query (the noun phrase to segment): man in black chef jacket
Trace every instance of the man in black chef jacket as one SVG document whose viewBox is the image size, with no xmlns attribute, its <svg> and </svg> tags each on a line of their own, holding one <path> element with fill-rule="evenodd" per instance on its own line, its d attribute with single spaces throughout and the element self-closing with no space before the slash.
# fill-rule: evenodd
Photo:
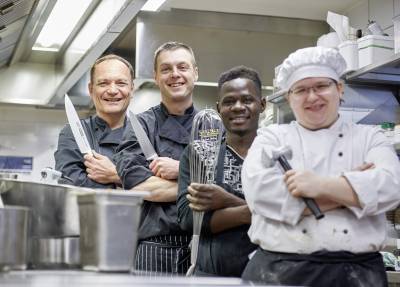
<svg viewBox="0 0 400 287">
<path fill-rule="evenodd" d="M 66 125 L 59 134 L 58 147 L 54 155 L 55 159 L 55 169 L 61 171 L 64 177 L 71 180 L 64 180 L 60 183 L 64 183 L 93 188 L 116 188 L 120 183 L 120 179 L 116 171 L 116 168 L 111 159 L 122 139 L 122 137 L 127 125 L 126 116 L 126 111 L 129 105 L 133 92 L 133 86 L 134 72 L 130 63 L 123 58 L 113 54 L 109 54 L 96 60 L 90 71 L 90 81 L 88 85 L 89 93 L 96 109 L 96 115 L 90 117 L 81 121 L 93 153 L 93 155 L 82 155 L 79 149 L 71 130 L 70 126 Z"/>
<path fill-rule="evenodd" d="M 156 50 L 154 60 L 154 77 L 161 94 L 161 103 L 138 115 L 139 120 L 150 141 L 159 157 L 151 162 L 147 161 L 132 129 L 128 129 L 123 142 L 118 148 L 118 152 L 114 158 L 124 189 L 143 190 L 152 192 L 144 201 L 139 232 L 139 239 L 136 256 L 135 268 L 138 274 L 185 274 L 190 264 L 190 254 L 188 246 L 190 239 L 190 233 L 182 230 L 177 223 L 177 211 L 176 207 L 177 183 L 179 168 L 179 157 L 189 141 L 193 118 L 196 113 L 192 100 L 194 85 L 198 78 L 198 71 L 193 51 L 190 47 L 182 43 L 174 42 L 166 42 Z"/>
<path fill-rule="evenodd" d="M 243 66 L 239 66 L 225 72 L 220 77 L 218 84 L 218 97 L 217 108 L 222 118 L 226 131 L 226 138 L 221 145 L 219 158 L 216 169 L 216 184 L 202 184 L 190 182 L 190 174 L 188 152 L 188 147 L 184 152 L 180 162 L 178 201 L 178 220 L 182 228 L 192 232 L 193 224 L 192 210 L 205 211 L 203 222 L 195 274 L 201 276 L 206 275 L 231 276 L 240 277 L 248 261 L 248 255 L 257 247 L 251 243 L 247 233 L 251 219 L 251 215 L 244 198 L 241 181 L 241 170 L 243 161 L 257 133 L 259 116 L 266 106 L 261 94 L 261 82 L 256 71 Z"/>
</svg>

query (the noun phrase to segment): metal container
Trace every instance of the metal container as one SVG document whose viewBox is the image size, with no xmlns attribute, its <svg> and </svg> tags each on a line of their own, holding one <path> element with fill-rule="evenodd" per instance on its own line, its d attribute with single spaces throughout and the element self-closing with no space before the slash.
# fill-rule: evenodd
<svg viewBox="0 0 400 287">
<path fill-rule="evenodd" d="M 84 270 L 105 271 L 130 271 L 134 261 L 138 236 L 137 232 L 139 224 L 141 209 L 143 198 L 147 193 L 124 191 L 99 190 L 90 194 L 79 195 L 78 199 L 80 218 L 80 246 L 81 264 Z"/>
<path fill-rule="evenodd" d="M 80 260 L 79 237 L 75 237 L 51 238 L 30 238 L 30 250 L 29 255 L 32 268 L 45 269 L 54 269 L 75 268 L 79 268 Z"/>
<path fill-rule="evenodd" d="M 0 190 L 4 204 L 11 205 L 25 206 L 31 208 L 32 216 L 29 233 L 30 237 L 56 237 L 79 236 L 79 218 L 77 200 L 75 190 L 80 188 L 66 185 L 56 185 L 33 182 L 4 179 L 0 183 Z"/>
<path fill-rule="evenodd" d="M 1 270 L 13 269 L 16 270 L 24 270 L 27 266 L 27 250 L 29 209 L 24 207 L 14 206 L 7 206 L 0 209 L 0 266 Z"/>
<path fill-rule="evenodd" d="M 59 268 L 76 268 L 79 264 L 79 213 L 77 199 L 77 192 L 89 192 L 93 190 L 65 185 L 56 185 L 37 182 L 31 182 L 5 179 L 0 180 L 0 190 L 4 203 L 10 205 L 28 206 L 31 210 L 30 222 L 28 234 L 28 262 L 30 268 L 50 269 Z"/>
</svg>

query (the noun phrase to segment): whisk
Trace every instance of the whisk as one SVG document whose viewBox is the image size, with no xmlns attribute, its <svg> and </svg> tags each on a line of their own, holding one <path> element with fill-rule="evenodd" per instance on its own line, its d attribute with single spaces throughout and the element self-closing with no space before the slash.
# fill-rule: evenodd
<svg viewBox="0 0 400 287">
<path fill-rule="evenodd" d="M 204 109 L 197 114 L 194 118 L 192 127 L 191 138 L 189 146 L 189 157 L 190 179 L 192 183 L 212 184 L 215 180 L 215 171 L 218 158 L 223 130 L 222 120 L 217 112 L 211 109 Z M 204 212 L 194 211 L 193 209 L 193 233 L 191 245 L 191 265 L 187 272 L 186 276 L 190 276 L 193 275 L 197 260 L 200 235 Z"/>
</svg>

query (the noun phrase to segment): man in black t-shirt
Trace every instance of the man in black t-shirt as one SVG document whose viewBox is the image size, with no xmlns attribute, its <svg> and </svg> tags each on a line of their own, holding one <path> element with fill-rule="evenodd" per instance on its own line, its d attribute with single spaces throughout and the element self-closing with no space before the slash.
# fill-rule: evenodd
<svg viewBox="0 0 400 287">
<path fill-rule="evenodd" d="M 199 250 L 195 273 L 197 275 L 211 275 L 240 277 L 248 260 L 248 255 L 257 247 L 249 241 L 247 233 L 251 219 L 251 215 L 244 199 L 241 181 L 241 171 L 243 160 L 257 133 L 259 114 L 265 109 L 265 100 L 261 95 L 261 82 L 256 71 L 243 66 L 239 66 L 225 72 L 220 77 L 218 84 L 218 97 L 217 108 L 222 118 L 226 131 L 226 139 L 221 146 L 217 169 L 216 184 L 206 184 L 190 183 L 188 147 L 181 156 L 178 184 L 178 221 L 182 229 L 192 232 L 193 224 L 192 210 L 205 211 L 200 240 Z"/>
</svg>

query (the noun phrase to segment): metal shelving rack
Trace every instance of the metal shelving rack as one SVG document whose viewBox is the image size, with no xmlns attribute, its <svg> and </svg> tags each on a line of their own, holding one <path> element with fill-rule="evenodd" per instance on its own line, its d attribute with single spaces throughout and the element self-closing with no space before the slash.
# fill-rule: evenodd
<svg viewBox="0 0 400 287">
<path fill-rule="evenodd" d="M 348 83 L 354 83 L 370 85 L 381 85 L 400 86 L 400 53 L 397 53 L 386 59 L 382 61 L 368 65 L 346 75 L 344 79 Z"/>
</svg>

